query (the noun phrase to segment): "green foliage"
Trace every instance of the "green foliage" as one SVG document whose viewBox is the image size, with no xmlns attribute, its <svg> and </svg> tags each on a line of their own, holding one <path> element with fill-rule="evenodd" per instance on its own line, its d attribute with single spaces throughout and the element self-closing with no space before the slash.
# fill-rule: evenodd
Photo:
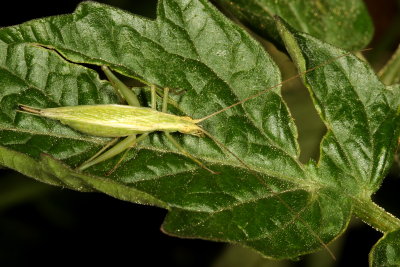
<svg viewBox="0 0 400 267">
<path fill-rule="evenodd" d="M 372 23 L 367 10 L 362 0 L 343 1 L 339 0 L 310 0 L 306 1 L 288 0 L 214 0 L 226 9 L 233 13 L 240 21 L 262 36 L 281 45 L 283 45 L 276 30 L 274 18 L 277 15 L 281 17 L 297 30 L 303 32 L 308 33 L 322 40 L 347 50 L 355 50 L 363 48 L 368 44 L 372 37 L 373 31 Z"/>
<path fill-rule="evenodd" d="M 261 46 L 241 28 L 228 20 L 206 0 L 165 0 L 159 2 L 157 19 L 153 21 L 108 6 L 85 1 L 71 14 L 40 19 L 0 30 L 0 164 L 43 182 L 82 191 L 99 191 L 123 200 L 162 207 L 169 210 L 162 229 L 171 235 L 200 238 L 241 244 L 271 258 L 292 258 L 314 251 L 339 236 L 346 228 L 353 211 L 360 217 L 383 231 L 398 228 L 400 224 L 396 218 L 386 222 L 372 221 L 364 214 L 375 208 L 369 198 L 378 189 L 393 160 L 399 134 L 399 112 L 400 92 L 397 86 L 385 87 L 367 64 L 352 55 L 339 57 L 347 52 L 304 33 L 298 32 L 279 18 L 272 26 L 283 42 L 300 71 L 319 66 L 316 70 L 307 74 L 304 80 L 318 111 L 328 130 L 322 142 L 319 162 L 300 163 L 296 127 L 278 88 L 273 88 L 263 95 L 205 121 L 201 125 L 253 169 L 248 169 L 235 159 L 227 156 L 211 139 L 176 134 L 182 146 L 220 175 L 212 175 L 178 152 L 161 133 L 155 133 L 137 149 L 130 150 L 127 161 L 110 176 L 103 175 L 118 161 L 118 157 L 93 167 L 83 174 L 73 169 L 101 148 L 109 139 L 82 134 L 56 121 L 17 112 L 18 103 L 40 108 L 90 104 L 116 103 L 118 99 L 109 83 L 101 79 L 91 66 L 104 64 L 123 75 L 161 86 L 185 89 L 185 94 L 173 97 L 180 107 L 170 112 L 200 118 L 281 82 L 279 70 Z M 370 26 L 367 17 L 353 33 Z M 362 47 L 370 37 L 363 37 L 362 42 L 349 47 Z"/>
<path fill-rule="evenodd" d="M 370 266 L 377 267 L 387 267 L 400 266 L 400 230 L 396 230 L 396 231 L 385 234 L 376 244 L 373 248 L 370 254 Z"/>
</svg>

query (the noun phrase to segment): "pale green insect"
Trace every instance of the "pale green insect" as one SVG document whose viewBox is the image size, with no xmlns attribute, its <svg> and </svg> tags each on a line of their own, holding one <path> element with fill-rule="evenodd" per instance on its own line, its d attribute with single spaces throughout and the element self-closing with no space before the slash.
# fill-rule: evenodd
<svg viewBox="0 0 400 267">
<path fill-rule="evenodd" d="M 196 124 L 204 119 L 195 120 L 187 116 L 179 116 L 167 113 L 168 92 L 169 88 L 164 88 L 164 93 L 162 111 L 156 111 L 156 87 L 151 85 L 151 108 L 145 107 L 141 107 L 136 95 L 111 72 L 107 67 L 103 66 L 102 68 L 108 78 L 122 98 L 126 100 L 129 105 L 118 105 L 114 104 L 98 105 L 87 105 L 62 107 L 41 109 L 31 107 L 24 105 L 20 105 L 20 110 L 44 117 L 55 119 L 79 131 L 93 136 L 112 137 L 127 137 L 116 145 L 116 139 L 104 147 L 100 152 L 81 165 L 78 169 L 82 170 L 108 159 L 135 145 L 146 137 L 149 133 L 157 131 L 162 131 L 177 149 L 197 163 L 203 168 L 215 174 L 215 172 L 206 167 L 203 163 L 188 153 L 169 133 L 172 132 L 177 132 L 201 137 L 209 134 Z M 142 135 L 137 138 L 138 134 Z"/>
</svg>

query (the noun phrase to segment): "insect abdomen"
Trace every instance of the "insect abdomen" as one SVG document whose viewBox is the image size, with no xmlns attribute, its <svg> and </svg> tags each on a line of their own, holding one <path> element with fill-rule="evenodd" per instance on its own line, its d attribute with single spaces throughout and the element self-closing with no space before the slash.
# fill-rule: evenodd
<svg viewBox="0 0 400 267">
<path fill-rule="evenodd" d="M 200 129 L 191 118 L 178 116 L 157 111 L 153 109 L 141 107 L 136 107 L 124 105 L 87 105 L 64 107 L 41 109 L 37 109 L 21 105 L 20 108 L 25 111 L 41 116 L 55 119 L 81 132 L 95 136 L 112 137 L 119 137 L 156 131 L 182 132 L 192 134 Z"/>
</svg>

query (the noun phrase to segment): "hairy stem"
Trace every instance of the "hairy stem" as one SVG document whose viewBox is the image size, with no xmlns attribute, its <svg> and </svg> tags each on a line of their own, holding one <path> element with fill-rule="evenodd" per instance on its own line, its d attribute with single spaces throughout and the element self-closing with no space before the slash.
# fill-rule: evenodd
<svg viewBox="0 0 400 267">
<path fill-rule="evenodd" d="M 400 229 L 400 219 L 394 216 L 375 203 L 370 199 L 364 200 L 356 199 L 354 203 L 355 203 L 354 210 L 356 216 L 379 231 L 385 233 Z"/>
</svg>

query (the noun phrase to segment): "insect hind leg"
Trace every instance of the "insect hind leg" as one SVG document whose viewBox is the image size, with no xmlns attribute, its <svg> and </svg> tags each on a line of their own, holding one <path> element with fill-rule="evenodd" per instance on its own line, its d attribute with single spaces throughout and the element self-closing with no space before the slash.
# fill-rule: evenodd
<svg viewBox="0 0 400 267">
<path fill-rule="evenodd" d="M 105 149 L 100 150 L 95 156 L 97 157 L 93 157 L 78 167 L 78 170 L 82 171 L 94 165 L 104 161 L 111 158 L 131 147 L 137 144 L 136 135 L 132 135 L 127 137 L 103 153 L 102 153 Z M 111 146 L 110 145 L 106 145 L 106 149 Z"/>
<path fill-rule="evenodd" d="M 117 78 L 107 66 L 103 65 L 101 68 L 116 91 L 121 100 L 125 100 L 129 105 L 139 107 L 141 106 L 139 101 L 135 93 L 129 88 L 120 80 Z"/>
<path fill-rule="evenodd" d="M 138 143 L 144 139 L 148 136 L 148 133 L 145 133 L 136 139 L 136 142 L 132 143 L 125 151 L 124 153 L 115 165 L 111 170 L 107 172 L 106 176 L 108 176 L 112 174 L 122 163 L 126 157 L 131 148 L 138 144 Z"/>
</svg>

